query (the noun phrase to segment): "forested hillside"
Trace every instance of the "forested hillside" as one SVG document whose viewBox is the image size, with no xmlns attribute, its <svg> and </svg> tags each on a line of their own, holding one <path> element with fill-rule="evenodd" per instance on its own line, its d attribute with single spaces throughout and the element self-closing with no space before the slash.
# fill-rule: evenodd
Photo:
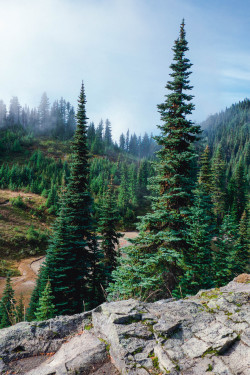
<svg viewBox="0 0 250 375">
<path fill-rule="evenodd" d="M 111 122 L 107 120 L 96 125 L 87 121 L 85 88 L 82 84 L 75 118 L 73 107 L 62 99 L 51 106 L 45 93 L 37 110 L 21 109 L 17 98 L 13 98 L 7 114 L 5 105 L 1 101 L 0 185 L 3 197 L 7 192 L 20 192 L 20 197 L 8 198 L 12 210 L 8 220 L 15 214 L 26 218 L 36 216 L 36 228 L 28 229 L 30 240 L 22 231 L 23 245 L 30 249 L 30 255 L 43 253 L 46 246 L 46 258 L 41 268 L 30 302 L 28 313 L 24 318 L 22 304 L 15 309 L 22 310 L 18 317 L 14 309 L 16 305 L 9 275 L 0 305 L 0 329 L 22 319 L 37 320 L 49 319 L 57 314 L 73 314 L 96 306 L 106 299 L 114 300 L 132 297 L 147 300 L 174 296 L 178 298 L 195 293 L 202 288 L 207 289 L 224 285 L 237 275 L 247 270 L 249 255 L 249 99 L 234 105 L 222 113 L 212 116 L 202 124 L 203 130 L 189 118 L 194 108 L 189 80 L 191 63 L 184 55 L 188 48 L 183 20 L 180 29 L 180 34 L 173 47 L 174 57 L 164 102 L 158 105 L 161 121 L 158 135 L 154 138 L 145 133 L 143 137 L 128 132 L 119 137 L 119 144 L 113 140 Z M 135 229 L 135 224 L 139 234 L 131 245 L 120 253 L 117 248 L 121 230 Z M 8 247 L 8 252 L 3 252 L 6 246 L 7 234 L 3 232 L 2 251 L 7 260 L 25 254 L 22 244 Z M 31 205 L 24 193 L 32 193 L 36 204 Z M 41 226 L 53 223 L 51 232 L 41 230 Z M 5 220 L 7 216 L 1 215 L 0 220 Z M 0 229 L 8 231 L 3 224 Z"/>
<path fill-rule="evenodd" d="M 212 169 L 213 179 L 217 178 L 218 180 L 217 196 L 217 204 L 219 204 L 219 196 L 221 193 L 221 201 L 220 208 L 221 212 L 226 213 L 230 212 L 236 215 L 238 221 L 246 208 L 248 199 L 250 178 L 250 100 L 246 99 L 243 101 L 235 104 L 218 114 L 211 116 L 200 125 L 205 130 L 203 134 L 204 138 L 203 142 L 209 146 L 210 152 L 210 156 L 212 163 Z"/>
</svg>

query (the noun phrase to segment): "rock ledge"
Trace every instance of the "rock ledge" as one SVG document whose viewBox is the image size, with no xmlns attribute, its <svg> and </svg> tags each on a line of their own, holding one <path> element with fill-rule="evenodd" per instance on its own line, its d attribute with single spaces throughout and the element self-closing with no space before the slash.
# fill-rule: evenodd
<svg viewBox="0 0 250 375">
<path fill-rule="evenodd" d="M 12 374 L 11 361 L 34 356 L 38 356 L 42 353 L 52 353 L 43 363 L 29 371 L 25 372 L 19 371 L 18 374 L 39 375 L 93 374 L 104 363 L 111 360 L 122 375 L 146 375 L 150 374 L 193 375 L 209 374 L 218 375 L 247 375 L 250 367 L 250 314 L 249 307 L 250 285 L 249 281 L 250 275 L 241 275 L 226 286 L 219 289 L 205 290 L 200 291 L 197 295 L 183 300 L 163 300 L 152 303 L 146 303 L 135 300 L 130 300 L 105 303 L 90 312 L 68 317 L 60 317 L 43 322 L 21 323 L 14 326 L 0 331 L 0 373 Z"/>
</svg>

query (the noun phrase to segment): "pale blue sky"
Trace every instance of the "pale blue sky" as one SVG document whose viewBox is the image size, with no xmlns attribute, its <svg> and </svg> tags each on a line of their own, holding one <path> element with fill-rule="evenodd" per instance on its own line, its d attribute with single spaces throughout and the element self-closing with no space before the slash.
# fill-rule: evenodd
<svg viewBox="0 0 250 375">
<path fill-rule="evenodd" d="M 87 0 L 0 0 L 0 43 L 1 49 L 0 72 L 0 97 L 8 104 L 11 97 L 17 95 L 22 105 L 38 106 L 42 92 L 46 91 L 51 101 L 62 96 L 74 104 L 79 93 L 81 79 L 85 81 L 88 117 L 98 123 L 101 117 L 110 119 L 115 137 L 129 128 L 138 134 L 146 131 L 155 133 L 159 117 L 156 106 L 163 101 L 166 93 L 165 85 L 168 79 L 169 67 L 172 61 L 172 46 L 178 35 L 181 19 L 185 17 L 187 37 L 190 49 L 188 56 L 194 65 L 191 79 L 194 89 L 196 109 L 193 114 L 193 119 L 199 121 L 233 103 L 250 96 L 250 0 Z"/>
</svg>

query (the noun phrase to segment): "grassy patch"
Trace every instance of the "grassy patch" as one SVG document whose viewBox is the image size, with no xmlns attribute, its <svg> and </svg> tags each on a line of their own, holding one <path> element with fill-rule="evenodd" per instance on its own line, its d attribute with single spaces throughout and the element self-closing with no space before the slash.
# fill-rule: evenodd
<svg viewBox="0 0 250 375">
<path fill-rule="evenodd" d="M 20 276 L 20 273 L 18 269 L 16 268 L 14 263 L 10 261 L 5 260 L 1 260 L 0 263 L 0 277 L 6 277 L 9 273 L 11 277 Z"/>
<path fill-rule="evenodd" d="M 9 260 L 20 259 L 29 256 L 44 254 L 47 247 L 49 231 L 50 226 L 54 217 L 44 212 L 44 217 L 38 217 L 37 212 L 41 211 L 41 207 L 45 202 L 46 199 L 36 194 L 20 192 L 15 192 L 8 190 L 0 190 L 0 231 L 1 235 L 0 242 L 0 259 L 5 260 Z"/>
</svg>

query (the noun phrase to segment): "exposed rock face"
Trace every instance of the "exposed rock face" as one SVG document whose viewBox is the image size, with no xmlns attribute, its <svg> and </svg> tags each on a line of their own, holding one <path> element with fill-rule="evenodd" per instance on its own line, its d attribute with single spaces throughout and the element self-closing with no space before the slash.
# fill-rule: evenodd
<svg viewBox="0 0 250 375">
<path fill-rule="evenodd" d="M 201 291 L 195 296 L 182 300 L 176 301 L 172 299 L 149 303 L 132 300 L 105 303 L 91 312 L 70 317 L 61 317 L 44 322 L 20 323 L 15 326 L 0 331 L 0 371 L 9 370 L 11 375 L 11 368 L 8 364 L 11 360 L 31 356 L 38 355 L 42 352 L 57 352 L 39 366 L 26 373 L 28 375 L 43 375 L 90 374 L 109 359 L 109 354 L 119 373 L 130 375 L 165 374 L 200 375 L 204 374 L 225 375 L 249 375 L 250 361 L 250 312 L 249 305 L 250 287 L 249 278 L 245 277 L 229 283 L 226 287 L 205 291 Z"/>
</svg>

